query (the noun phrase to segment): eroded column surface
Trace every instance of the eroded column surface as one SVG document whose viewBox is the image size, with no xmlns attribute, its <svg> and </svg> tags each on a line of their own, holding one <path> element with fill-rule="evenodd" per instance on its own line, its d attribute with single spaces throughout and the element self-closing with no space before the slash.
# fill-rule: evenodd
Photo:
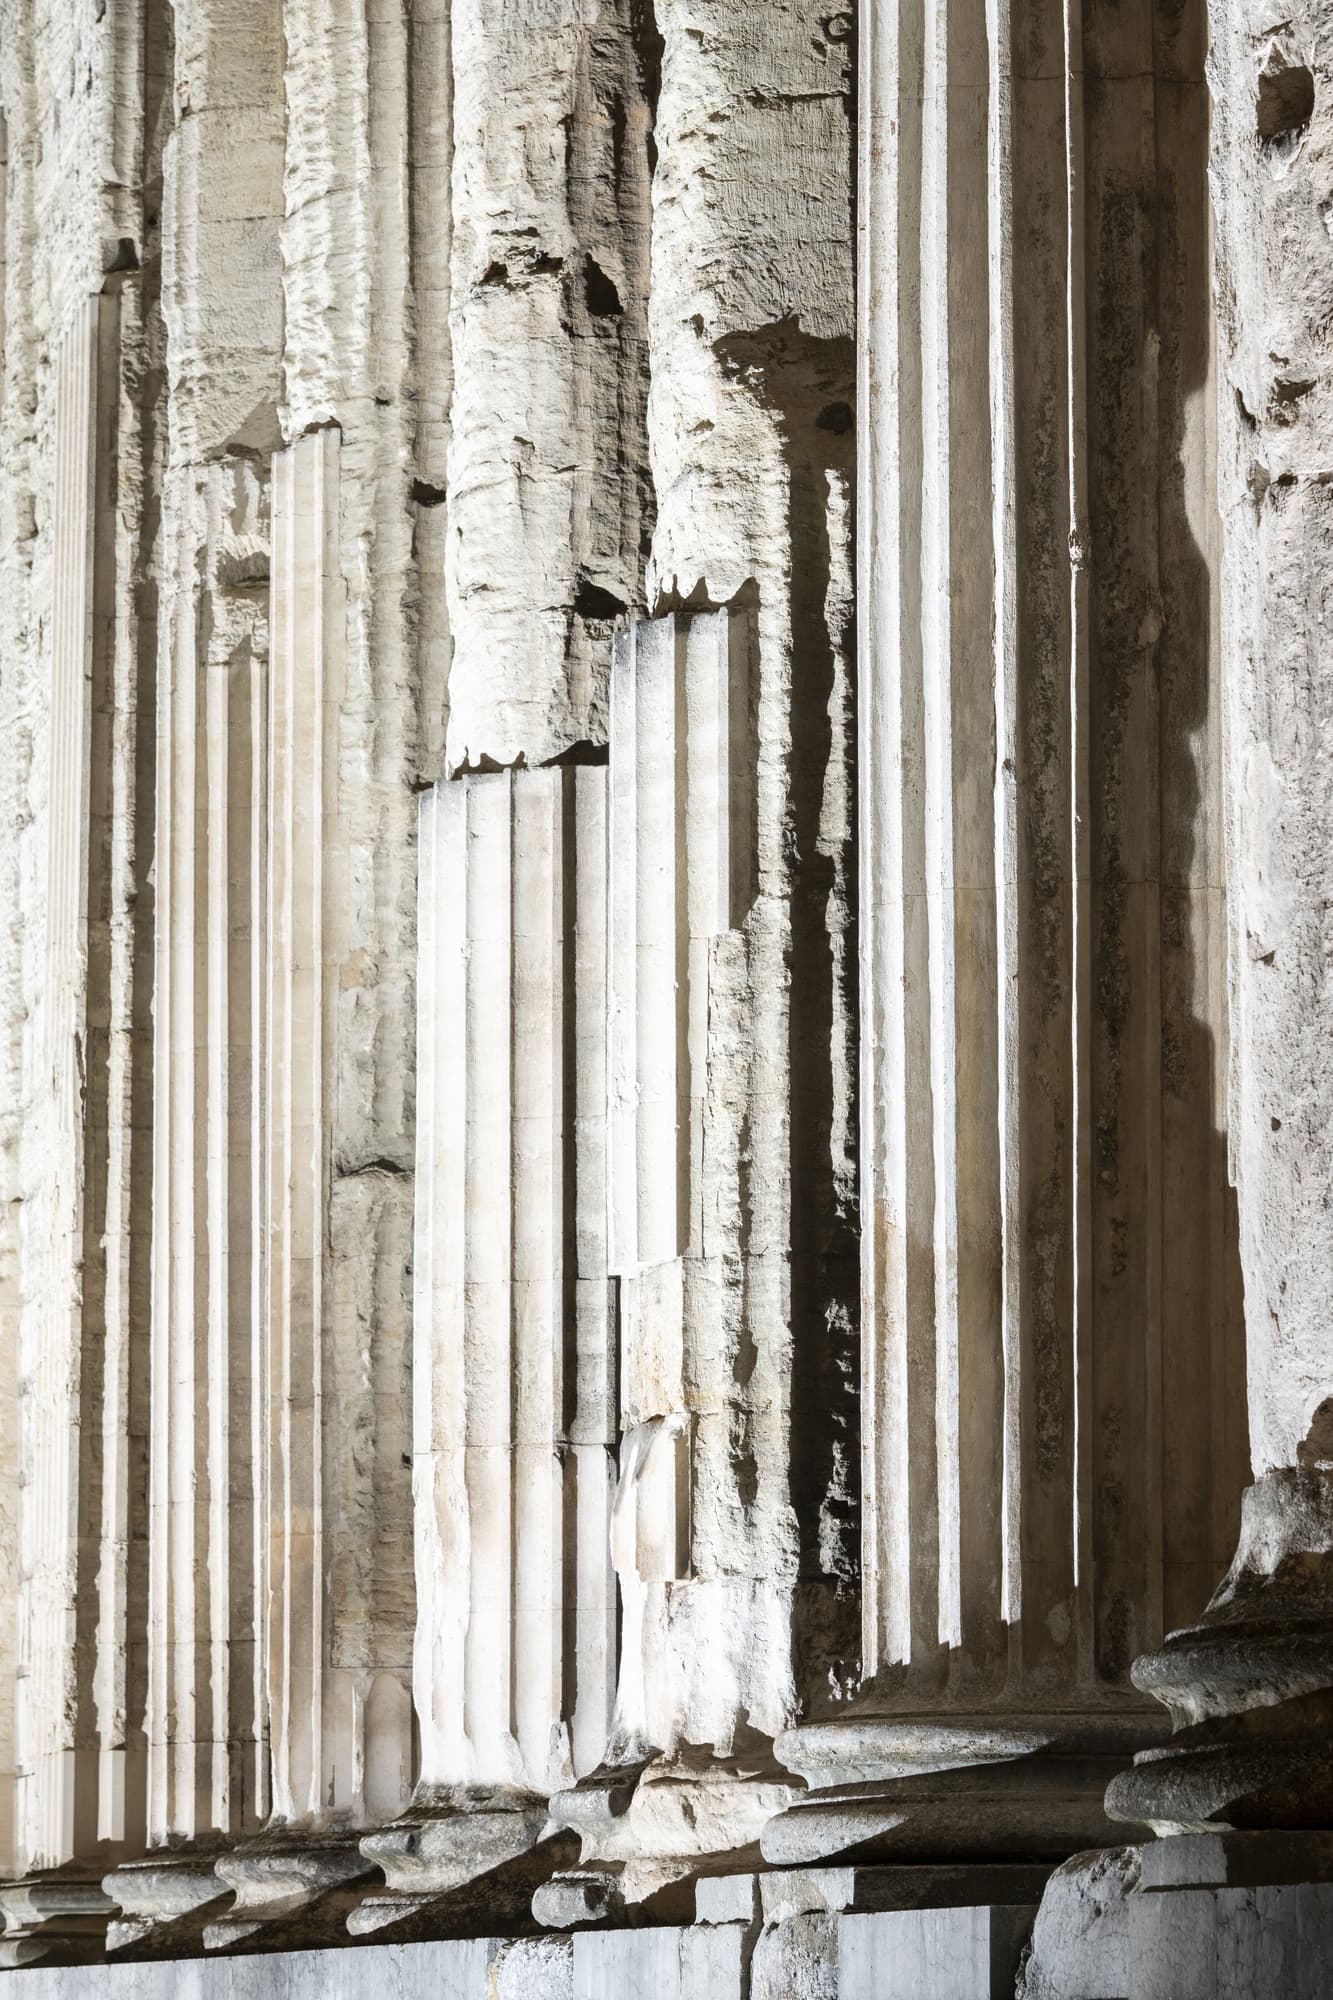
<svg viewBox="0 0 1333 2000">
<path fill-rule="evenodd" d="M 211 1948 L 227 1948 L 265 1924 L 286 1938 L 342 1922 L 351 1882 L 371 1872 L 356 1837 L 402 1809 L 414 1778 L 411 1707 L 410 1286 L 412 1209 L 415 778 L 420 766 L 411 483 L 408 26 L 405 10 L 346 1 L 333 10 L 292 0 L 283 9 L 286 120 L 281 237 L 284 449 L 274 456 L 267 875 L 264 1151 L 265 1333 L 268 1398 L 265 1672 L 273 1786 L 266 1832 L 217 1864 L 236 1901 L 205 1933 Z"/>
<path fill-rule="evenodd" d="M 136 903 L 144 861 L 134 814 L 141 793 L 141 626 L 137 608 L 122 605 L 118 586 L 140 557 L 142 452 L 126 390 L 139 353 L 139 295 L 100 294 L 100 258 L 87 293 L 71 298 L 51 244 L 40 254 L 34 238 L 21 263 L 29 282 L 13 343 L 14 416 L 28 420 L 10 437 L 9 488 L 20 533 L 9 659 L 17 817 L 14 984 L 6 989 L 21 1021 L 20 1128 L 11 1155 L 17 1200 L 16 1370 L 17 1594 L 7 1613 L 16 1641 L 14 1861 L 26 1878 L 5 1892 L 6 1962 L 94 1946 L 110 1906 L 98 1883 L 102 1865 L 140 1837 L 142 1814 L 142 1467 L 134 1432 L 143 1348 L 136 1336 L 143 1270 L 132 1240 L 145 1221 L 140 1078 L 146 1027 L 139 959 L 145 942 Z M 55 322 L 53 366 L 40 366 L 23 335 L 49 313 Z"/>
<path fill-rule="evenodd" d="M 1333 1706 L 1333 1345 L 1333 1246 L 1324 1191 L 1328 1167 L 1329 794 L 1323 763 L 1329 704 L 1324 602 L 1331 529 L 1327 493 L 1330 413 L 1329 266 L 1325 211 L 1330 112 L 1325 10 L 1307 5 L 1280 19 L 1253 8 L 1211 10 L 1212 182 L 1216 212 L 1215 291 L 1221 362 L 1219 479 L 1223 529 L 1222 605 L 1228 756 L 1226 775 L 1232 1022 L 1230 1121 L 1244 1272 L 1249 1429 L 1256 1483 L 1246 1491 L 1237 1554 L 1202 1620 L 1135 1664 L 1135 1681 L 1167 1704 L 1176 1732 L 1165 1756 L 1140 1763 L 1109 1795 L 1114 1812 L 1151 1820 L 1161 1831 L 1327 1825 L 1333 1779 L 1328 1746 Z"/>
<path fill-rule="evenodd" d="M 865 1692 L 845 1717 L 785 1737 L 779 1749 L 817 1791 L 764 1838 L 773 1860 L 853 1849 L 886 1855 L 1057 1854 L 1105 1836 L 1105 1778 L 1158 1728 L 1127 1674 L 1140 1634 L 1158 1635 L 1204 1601 L 1208 1563 L 1227 1542 L 1244 1459 L 1235 1421 L 1237 1299 L 1218 1084 L 1225 1033 L 1217 684 L 1211 636 L 1202 24 L 1195 9 L 1169 23 L 1027 3 L 995 12 L 950 0 L 868 20 L 863 51 L 860 709 Z"/>
<path fill-rule="evenodd" d="M 855 1474 L 855 1027 L 850 956 L 852 354 L 847 16 L 816 23 L 788 8 L 658 8 L 661 43 L 653 203 L 649 440 L 657 507 L 649 598 L 662 617 L 636 628 L 613 667 L 611 731 L 611 1209 L 621 1299 L 623 1436 L 614 1543 L 625 1608 L 614 1768 L 604 1783 L 561 1798 L 556 1809 L 583 1834 L 583 1863 L 561 1911 L 545 1896 L 534 1907 L 550 1921 L 640 1901 L 723 1855 L 754 1851 L 761 1824 L 790 1791 L 770 1751 L 774 1735 L 854 1673 Z"/>
<path fill-rule="evenodd" d="M 644 446 L 649 158 L 645 68 L 652 60 L 639 9 L 626 0 L 594 10 L 575 0 L 546 0 L 517 14 L 474 0 L 455 0 L 452 7 L 453 123 L 453 246 L 450 315 L 453 397 L 448 465 L 448 587 L 454 651 L 449 688 L 448 758 L 451 769 L 541 762 L 584 741 L 604 742 L 612 622 L 640 602 L 652 507 Z"/>
<path fill-rule="evenodd" d="M 415 1673 L 422 1767 L 411 1816 L 362 1845 L 386 1872 L 392 1895 L 363 1905 L 351 1922 L 358 1932 L 400 1921 L 436 1898 L 436 1921 L 448 1921 L 447 1895 L 532 1851 L 530 1862 L 486 1890 L 488 1909 L 510 1898 L 517 1916 L 556 1855 L 543 1837 L 552 1792 L 599 1766 L 606 1748 L 614 1690 L 617 1622 L 609 1527 L 617 1429 L 614 1301 L 606 1254 L 606 768 L 589 766 L 468 777 L 440 784 L 422 800 L 419 890 L 417 1213 L 414 1312 L 414 1441 L 418 1614 Z"/>
<path fill-rule="evenodd" d="M 11 159 L 4 218 L 6 242 L 4 698 L 12 899 L 3 987 L 6 1040 L 17 1067 L 4 1185 L 13 1395 L 6 1512 L 16 1529 L 4 1623 L 14 1637 L 12 1870 L 24 1878 L 4 1891 L 5 1962 L 97 1947 L 109 1905 L 97 1881 L 105 1865 L 142 1838 L 144 1296 L 150 1167 L 144 1133 L 148 1029 L 145 969 L 152 902 L 142 897 L 151 841 L 143 815 L 151 710 L 152 603 L 131 589 L 151 539 L 144 478 L 152 447 L 139 390 L 149 351 L 152 273 L 134 269 L 148 248 L 142 196 L 150 173 L 146 119 L 161 83 L 158 10 L 108 21 L 32 4 L 6 12 L 3 112 Z"/>
</svg>

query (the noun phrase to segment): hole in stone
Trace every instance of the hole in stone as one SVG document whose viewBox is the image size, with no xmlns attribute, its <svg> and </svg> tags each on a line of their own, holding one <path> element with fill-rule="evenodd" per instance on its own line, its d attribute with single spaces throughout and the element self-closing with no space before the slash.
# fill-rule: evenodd
<svg viewBox="0 0 1333 2000">
<path fill-rule="evenodd" d="M 602 269 L 593 257 L 587 256 L 585 268 L 585 292 L 588 311 L 595 317 L 617 317 L 623 313 L 622 301 L 615 283 Z"/>
<path fill-rule="evenodd" d="M 840 436 L 845 435 L 851 431 L 854 422 L 851 406 L 845 402 L 835 402 L 825 407 L 819 414 L 816 420 L 816 427 Z"/>
<path fill-rule="evenodd" d="M 417 504 L 426 507 L 435 507 L 444 503 L 447 497 L 445 488 L 420 479 L 413 479 L 411 486 L 411 498 Z"/>
<path fill-rule="evenodd" d="M 586 620 L 610 620 L 624 613 L 627 608 L 625 602 L 609 591 L 585 578 L 580 577 L 573 608 L 577 614 Z"/>
<path fill-rule="evenodd" d="M 1314 82 L 1311 70 L 1301 65 L 1282 65 L 1275 58 L 1259 77 L 1256 120 L 1259 139 L 1267 147 L 1281 141 L 1283 151 L 1291 150 L 1300 134 L 1309 123 L 1314 107 Z"/>
</svg>

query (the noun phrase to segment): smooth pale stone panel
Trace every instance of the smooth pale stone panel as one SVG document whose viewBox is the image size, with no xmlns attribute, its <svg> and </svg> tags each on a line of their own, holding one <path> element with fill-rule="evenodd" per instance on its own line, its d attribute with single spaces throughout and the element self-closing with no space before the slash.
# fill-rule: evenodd
<svg viewBox="0 0 1333 2000">
<path fill-rule="evenodd" d="M 838 1926 L 838 2000 L 963 2000 L 1011 2000 L 1023 1948 L 1031 1931 L 1034 1912 L 1031 1907 L 998 1905 L 903 1911 L 840 1918 Z"/>
<path fill-rule="evenodd" d="M 754 892 L 754 772 L 747 616 L 725 611 L 641 622 L 616 639 L 611 692 L 611 751 L 609 1049 L 612 1268 L 623 1277 L 701 1251 L 703 1118 L 708 1085 L 710 956 L 716 938 L 741 926 Z"/>
<path fill-rule="evenodd" d="M 0 1991 L 26 2000 L 569 2000 L 568 1946 L 560 1946 L 554 1964 L 533 1946 L 483 1938 L 454 1942 L 247 1955 L 217 1961 L 175 1960 L 119 1966 L 98 1965 L 26 1970 L 21 1974 L 0 1974 Z"/>
<path fill-rule="evenodd" d="M 708 1995 L 710 2000 L 743 2000 L 747 1992 L 747 1929 L 739 1924 L 685 1930 L 667 1927 L 634 1931 L 580 1932 L 574 1936 L 572 2000 L 696 2000 L 696 1996 Z"/>
<path fill-rule="evenodd" d="M 467 777 L 439 784 L 421 803 L 415 1387 L 418 1615 L 415 1690 L 422 1731 L 422 1785 L 515 1784 L 543 1791 L 596 1764 L 605 1747 L 612 1687 L 615 1610 L 609 1547 L 610 1477 L 616 1418 L 604 1207 L 605 767 L 594 766 Z"/>
</svg>

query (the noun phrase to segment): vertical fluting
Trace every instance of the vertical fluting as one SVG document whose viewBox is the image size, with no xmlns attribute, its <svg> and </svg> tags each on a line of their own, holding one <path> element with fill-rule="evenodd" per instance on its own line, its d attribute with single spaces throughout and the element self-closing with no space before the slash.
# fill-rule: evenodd
<svg viewBox="0 0 1333 2000">
<path fill-rule="evenodd" d="M 791 1739 L 793 1760 L 821 1782 L 884 1780 L 848 1808 L 861 1833 L 899 1851 L 1098 1835 L 1107 1764 L 1155 1726 L 1127 1679 L 1136 1633 L 1155 1633 L 1202 1579 L 1197 1555 L 1235 1500 L 1234 1283 L 1225 1240 L 1225 1163 L 1217 1135 L 1216 683 L 1207 584 L 1209 481 L 1190 428 L 1207 410 L 1205 310 L 1177 244 L 1203 230 L 1196 17 L 1169 33 L 1101 8 L 916 0 L 868 24 L 863 63 L 860 715 L 866 1663 L 874 1678 L 857 1718 Z M 816 1802 L 770 1841 L 787 1859 L 847 1838 L 840 1807 Z M 1174 1230 L 1211 1248 L 1191 1281 L 1169 1273 Z M 1223 1494 L 1195 1528 L 1164 1521 L 1166 1500 Z M 1194 1384 L 1199 1407 L 1174 1427 L 1163 1416 L 1180 1381 Z M 948 1761 L 990 1763 L 975 1784 Z"/>
<path fill-rule="evenodd" d="M 264 1455 L 258 1444 L 266 1400 L 260 1369 L 257 1109 L 261 1036 L 270 483 L 264 454 L 275 438 L 281 344 L 282 36 L 233 5 L 184 0 L 174 9 L 173 119 L 164 153 L 162 308 L 167 331 L 168 456 L 161 470 L 165 546 L 158 660 L 154 1014 L 155 1021 L 148 1737 L 150 1846 L 188 1855 L 259 1825 L 268 1804 L 267 1742 L 262 1681 Z M 152 1909 L 159 1877 L 119 1876 L 116 1891 L 128 1913 L 179 1915 Z M 197 1896 L 222 1892 L 201 1863 Z"/>
<path fill-rule="evenodd" d="M 105 1054 L 104 1024 L 88 987 L 104 886 L 105 776 L 93 782 L 94 742 L 104 755 L 106 629 L 98 623 L 98 560 L 105 564 L 108 394 L 107 352 L 115 363 L 115 306 L 93 297 L 81 305 L 62 344 L 57 367 L 44 990 L 35 1082 L 50 1101 L 49 1153 L 40 1212 L 28 1218 L 28 1251 L 43 1260 L 21 1342 L 20 1454 L 27 1468 L 21 1524 L 23 1678 L 19 1709 L 21 1846 L 29 1866 L 62 1863 L 96 1839 L 97 1755 L 89 1680 L 97 1641 L 97 1605 L 87 1568 L 89 1526 L 97 1513 L 90 1458 L 99 1412 L 84 1403 L 95 1381 L 94 1343 L 100 1322 L 99 1272 L 86 1258 L 85 1228 L 98 1206 L 98 1171 L 104 1167 L 105 1105 L 95 1102 L 104 1082 L 89 1058 Z"/>
<path fill-rule="evenodd" d="M 264 1398 L 257 1378 L 255 1101 L 261 965 L 269 534 L 267 474 L 250 459 L 235 459 L 169 473 L 174 506 L 159 699 L 156 1162 L 149 1767 L 150 1839 L 165 1844 L 257 1825 L 266 1803 L 265 1727 L 256 1676 L 262 1597 L 253 1432 Z"/>
<path fill-rule="evenodd" d="M 1118 1780 L 1108 1799 L 1117 1816 L 1150 1821 L 1159 1833 L 1316 1826 L 1327 1814 L 1327 1721 L 1333 1709 L 1329 1614 L 1333 1527 L 1333 1372 L 1329 1362 L 1330 1234 L 1324 1193 L 1328 1167 L 1329 802 L 1323 763 L 1329 716 L 1323 580 L 1330 540 L 1326 459 L 1330 381 L 1323 176 L 1330 131 L 1323 6 L 1309 5 L 1272 19 L 1210 7 L 1207 110 L 1198 84 L 1205 23 L 1191 19 L 1189 35 L 1158 33 L 1158 96 L 1176 115 L 1153 164 L 1182 232 L 1200 212 L 1180 165 L 1186 134 L 1201 152 L 1207 125 L 1214 212 L 1221 636 L 1230 1003 L 1229 1135 L 1244 1282 L 1245 1373 L 1254 1482 L 1244 1494 L 1236 1553 L 1204 1612 L 1134 1663 L 1134 1681 L 1169 1708 L 1176 1731 L 1168 1750 Z M 1177 924 L 1191 904 L 1199 928 L 1216 906 L 1208 892 L 1218 846 L 1214 786 L 1198 802 L 1208 830 L 1188 875 L 1180 869 L 1177 821 L 1166 812 L 1152 832 L 1162 851 L 1164 912 Z M 1202 1518 L 1193 1536 L 1168 1520 L 1165 1553 L 1190 1584 L 1215 1545 L 1216 1526 L 1178 1461 L 1167 1458 L 1166 1509 L 1192 1504 Z M 1191 694 L 1178 657 L 1141 692 L 1128 649 L 1118 663 L 1127 706 L 1152 702 L 1161 724 Z M 1130 865 L 1140 849 L 1132 781 L 1123 783 L 1124 821 L 1108 816 L 1105 841 L 1130 908 Z M 1179 522 L 1160 548 L 1163 620 L 1193 581 Z M 1240 1383 L 1209 1378 L 1163 1345 L 1173 1382 L 1200 1402 Z M 1107 254 L 1138 251 L 1127 189 L 1108 209 Z M 1193 1168 L 1175 1114 L 1163 1122 L 1172 1171 L 1166 1199 Z M 1164 345 L 1151 386 L 1177 387 L 1182 347 Z M 1173 1234 L 1163 1261 L 1163 1298 L 1184 1296 Z M 1179 1017 L 1180 957 L 1163 952 L 1172 1028 Z M 1205 254 L 1197 224 L 1185 239 L 1194 272 Z M 1203 1217 L 1193 1227 L 1196 1255 L 1212 1247 Z M 1211 446 L 1195 413 L 1193 452 Z M 1144 469 L 1122 465 L 1121 491 Z M 1217 1273 L 1194 1307 L 1213 1302 Z"/>
<path fill-rule="evenodd" d="M 22 1089 L 21 992 L 22 977 L 21 926 L 11 922 L 0 941 L 0 1232 L 0 1465 L 0 1635 L 0 1875 L 15 1874 L 16 1716 L 19 1582 L 18 1415 L 19 1268 L 17 1159 Z M 23 313 L 13 315 L 8 289 L 28 263 L 18 245 L 30 193 L 29 175 L 21 168 L 23 119 L 15 99 L 23 65 L 12 63 L 9 88 L 0 92 L 0 539 L 8 553 L 0 557 L 0 595 L 8 608 L 0 617 L 7 671 L 0 675 L 0 731 L 10 748 L 0 765 L 0 896 L 13 911 L 19 904 L 19 841 L 20 741 L 18 725 L 19 647 L 14 629 L 23 599 L 14 556 L 20 485 L 16 465 L 18 443 L 14 415 L 18 355 L 29 343 L 16 337 L 12 362 L 3 343 L 8 325 L 25 332 Z"/>
<path fill-rule="evenodd" d="M 437 786 L 422 803 L 420 900 L 418 1213 L 416 1270 L 417 1702 L 422 1725 L 422 1792 L 466 1785 L 547 1792 L 598 1763 L 606 1744 L 613 1677 L 614 1592 L 607 1547 L 615 1415 L 603 1200 L 606 773 L 602 766 L 460 779 Z"/>
<path fill-rule="evenodd" d="M 142 1840 L 144 1297 L 150 1164 L 147 1145 L 149 901 L 142 894 L 151 839 L 151 704 L 152 592 L 133 588 L 153 535 L 147 471 L 151 427 L 140 399 L 155 279 L 141 264 L 155 145 L 145 126 L 160 83 L 160 21 L 154 8 L 92 16 L 35 3 L 8 10 L 0 116 L 12 147 L 7 178 L 4 436 L 4 710 L 12 906 L 0 1009 L 16 1066 L 3 1191 L 11 1444 L 15 1576 L 7 1623 L 13 1638 L 13 1750 L 21 1771 L 6 1835 L 10 1873 L 62 1866 L 62 1880 L 33 1903 L 21 1882 L 6 1905 L 5 1962 L 18 1965 L 83 1931 L 85 1943 L 99 1935 L 109 1905 L 94 1881 L 104 1863 Z M 38 135 L 42 109 L 78 75 L 77 106 Z M 47 1916 L 45 1937 L 23 1937 Z"/>
<path fill-rule="evenodd" d="M 747 891 L 714 930 L 681 902 L 677 930 L 696 1007 L 699 965 L 707 958 L 708 1061 L 694 1076 L 695 1209 L 682 1205 L 682 1234 L 700 1232 L 684 1262 L 684 1407 L 690 1409 L 689 1581 L 659 1595 L 670 1621 L 646 1646 L 660 1711 L 653 1742 L 708 1741 L 729 1759 L 741 1719 L 765 1733 L 840 1685 L 851 1664 L 848 1515 L 855 1510 L 842 1454 L 854 1415 L 855 1225 L 853 1017 L 848 964 L 851 766 L 850 722 L 851 204 L 848 16 L 811 25 L 784 11 L 722 5 L 704 35 L 688 5 L 656 8 L 660 60 L 650 316 L 650 461 L 658 504 L 649 580 L 661 610 L 729 611 L 744 699 L 725 733 L 745 770 Z M 709 808 L 691 796 L 680 803 L 685 842 Z M 708 617 L 688 621 L 689 646 L 708 644 Z M 683 1047 L 700 1034 L 681 993 Z M 707 1685 L 692 1660 L 711 1659 Z M 737 1789 L 738 1838 L 747 1808 Z"/>
<path fill-rule="evenodd" d="M 266 1252 L 265 1347 L 268 1411 L 267 1676 L 274 1816 L 289 1823 L 318 1819 L 330 1797 L 350 1801 L 356 1788 L 351 1744 L 325 1739 L 328 1605 L 325 1592 L 324 1331 L 327 1302 L 326 1218 L 331 1165 L 327 1113 L 331 1060 L 329 966 L 337 963 L 342 915 L 339 898 L 329 893 L 329 863 L 341 857 L 336 794 L 337 723 L 345 672 L 345 593 L 338 562 L 339 438 L 326 429 L 275 455 L 273 466 L 273 554 L 267 804 L 264 1233 Z"/>
</svg>

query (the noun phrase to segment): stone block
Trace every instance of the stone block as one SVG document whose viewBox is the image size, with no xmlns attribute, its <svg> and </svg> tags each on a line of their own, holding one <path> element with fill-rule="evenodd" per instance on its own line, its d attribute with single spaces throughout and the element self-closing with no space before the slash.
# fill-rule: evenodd
<svg viewBox="0 0 1333 2000">
<path fill-rule="evenodd" d="M 1012 2000 L 1021 1954 L 1030 1934 L 1035 1913 L 1031 1905 L 995 1905 L 843 1916 L 838 1927 L 839 2000 L 927 2000 Z"/>
</svg>

